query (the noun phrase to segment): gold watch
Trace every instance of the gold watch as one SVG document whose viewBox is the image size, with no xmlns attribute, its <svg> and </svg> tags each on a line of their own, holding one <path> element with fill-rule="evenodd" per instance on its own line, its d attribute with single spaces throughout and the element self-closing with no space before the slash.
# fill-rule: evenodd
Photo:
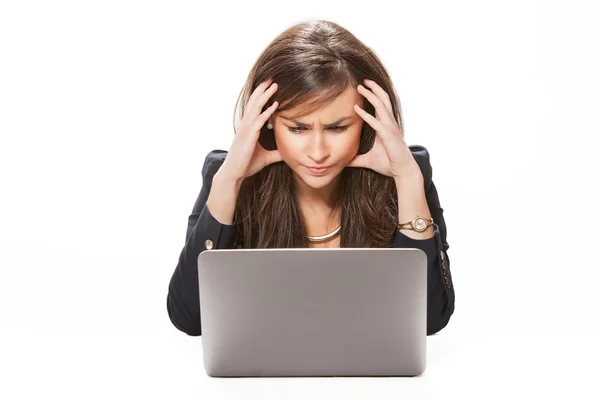
<svg viewBox="0 0 600 400">
<path fill-rule="evenodd" d="M 433 224 L 433 218 L 427 218 L 418 216 L 411 221 L 404 223 L 398 223 L 398 229 L 405 229 L 414 230 L 418 232 L 424 232 L 429 226 Z"/>
</svg>

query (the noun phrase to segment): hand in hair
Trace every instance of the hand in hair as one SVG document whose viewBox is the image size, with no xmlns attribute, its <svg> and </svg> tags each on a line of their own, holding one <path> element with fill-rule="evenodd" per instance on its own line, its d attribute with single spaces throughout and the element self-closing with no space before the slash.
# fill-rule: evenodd
<svg viewBox="0 0 600 400">
<path fill-rule="evenodd" d="M 224 161 L 218 173 L 222 176 L 238 181 L 255 174 L 270 164 L 282 161 L 281 153 L 277 150 L 267 151 L 258 141 L 261 129 L 278 106 L 276 101 L 261 114 L 261 110 L 277 89 L 277 83 L 271 84 L 272 77 L 257 86 L 250 97 L 247 104 L 239 127 Z"/>
<path fill-rule="evenodd" d="M 404 139 L 403 134 L 395 118 L 389 96 L 378 84 L 366 78 L 364 82 L 372 91 L 359 84 L 357 90 L 362 95 L 374 106 L 376 113 L 374 117 L 356 104 L 354 110 L 376 131 L 376 137 L 372 149 L 366 154 L 357 155 L 347 166 L 368 168 L 383 175 L 392 177 L 397 180 L 408 177 L 412 178 L 422 176 L 421 170 Z"/>
</svg>

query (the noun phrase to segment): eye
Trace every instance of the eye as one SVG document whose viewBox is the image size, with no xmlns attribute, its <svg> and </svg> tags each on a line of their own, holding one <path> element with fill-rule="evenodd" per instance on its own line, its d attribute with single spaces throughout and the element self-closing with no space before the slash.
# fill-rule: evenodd
<svg viewBox="0 0 600 400">
<path fill-rule="evenodd" d="M 349 127 L 347 126 L 336 126 L 331 128 L 333 129 L 333 130 L 337 132 L 341 132 L 346 130 Z"/>
<path fill-rule="evenodd" d="M 289 131 L 293 133 L 298 133 L 298 131 L 304 129 L 303 127 L 288 127 Z"/>
<path fill-rule="evenodd" d="M 341 132 L 345 131 L 348 127 L 349 126 L 335 126 L 330 128 L 331 129 L 336 132 Z M 293 133 L 299 133 L 300 130 L 304 130 L 306 128 L 302 127 L 288 127 L 289 131 Z"/>
</svg>

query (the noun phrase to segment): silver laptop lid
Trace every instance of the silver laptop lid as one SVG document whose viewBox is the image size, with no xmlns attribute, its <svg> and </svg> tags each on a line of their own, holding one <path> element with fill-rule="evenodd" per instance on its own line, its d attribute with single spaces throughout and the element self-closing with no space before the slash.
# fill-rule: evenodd
<svg viewBox="0 0 600 400">
<path fill-rule="evenodd" d="M 426 351 L 427 275 L 427 256 L 422 250 L 411 248 L 294 248 L 290 249 L 223 249 L 205 250 L 198 256 L 198 267 L 204 368 L 209 376 L 414 376 L 425 371 Z"/>
</svg>

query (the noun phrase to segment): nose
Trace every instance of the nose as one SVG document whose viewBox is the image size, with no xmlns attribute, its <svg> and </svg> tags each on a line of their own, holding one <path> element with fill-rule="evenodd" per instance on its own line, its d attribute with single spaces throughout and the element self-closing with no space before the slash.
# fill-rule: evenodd
<svg viewBox="0 0 600 400">
<path fill-rule="evenodd" d="M 309 157 L 316 165 L 320 165 L 325 163 L 330 154 L 325 138 L 323 133 L 316 133 L 312 136 L 308 153 Z"/>
</svg>

